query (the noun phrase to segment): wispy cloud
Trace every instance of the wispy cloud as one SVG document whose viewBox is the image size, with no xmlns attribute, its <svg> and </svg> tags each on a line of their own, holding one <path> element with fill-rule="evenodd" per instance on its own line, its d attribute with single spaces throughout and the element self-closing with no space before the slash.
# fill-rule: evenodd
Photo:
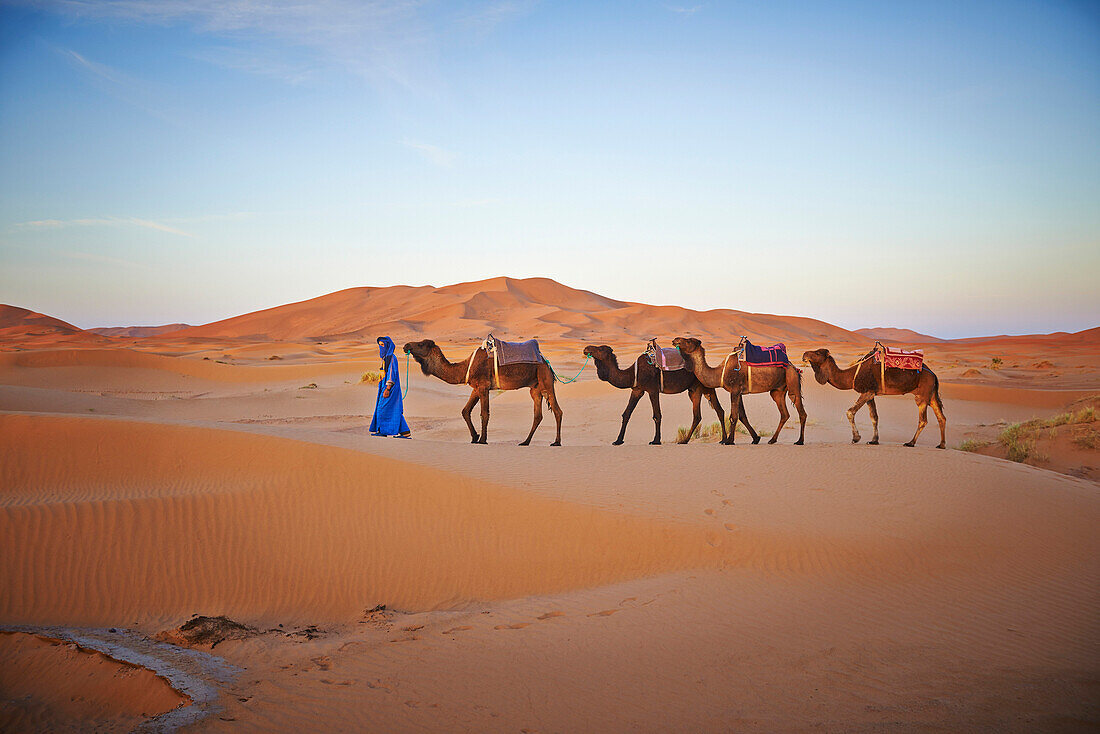
<svg viewBox="0 0 1100 734">
<path fill-rule="evenodd" d="M 187 25 L 197 32 L 245 42 L 245 46 L 229 51 L 219 47 L 199 56 L 217 64 L 295 82 L 312 73 L 307 65 L 288 62 L 267 50 L 248 46 L 249 41 L 276 41 L 307 52 L 317 63 L 332 64 L 375 81 L 385 81 L 413 87 L 420 68 L 437 53 L 443 39 L 457 33 L 483 35 L 534 5 L 530 0 L 478 1 L 453 5 L 432 3 L 419 0 L 42 0 L 35 5 L 75 18 L 89 20 L 114 20 L 166 26 Z"/>
<path fill-rule="evenodd" d="M 90 59 L 82 54 L 70 49 L 56 48 L 55 50 L 66 58 L 78 69 L 85 74 L 97 86 L 109 95 L 164 121 L 175 124 L 177 120 L 162 109 L 163 105 L 156 100 L 164 97 L 149 83 L 131 76 L 113 67 Z"/>
<path fill-rule="evenodd" d="M 76 227 L 101 226 L 133 226 L 151 229 L 187 237 L 194 237 L 193 234 L 159 222 L 132 217 L 112 217 L 108 218 L 86 218 L 66 220 L 51 219 L 30 221 L 18 223 L 14 226 L 25 229 L 50 229 Z"/>
<path fill-rule="evenodd" d="M 454 153 L 446 150 L 437 146 L 429 144 L 406 139 L 402 141 L 403 145 L 415 151 L 428 161 L 435 165 L 442 167 L 450 167 L 458 156 Z"/>
<path fill-rule="evenodd" d="M 689 7 L 666 5 L 667 9 L 673 12 L 682 14 L 691 15 L 703 9 L 703 5 L 697 5 Z"/>
</svg>

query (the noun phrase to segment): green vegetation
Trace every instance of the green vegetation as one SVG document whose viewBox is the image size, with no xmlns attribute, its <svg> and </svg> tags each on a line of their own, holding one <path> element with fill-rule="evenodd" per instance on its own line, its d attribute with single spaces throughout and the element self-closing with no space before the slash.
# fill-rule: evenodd
<svg viewBox="0 0 1100 734">
<path fill-rule="evenodd" d="M 1048 437 L 1052 439 L 1056 436 L 1055 428 L 1061 426 L 1081 426 L 1074 429 L 1073 442 L 1085 448 L 1095 448 L 1100 439 L 1100 434 L 1088 425 L 1097 421 L 1096 408 L 1089 406 L 1076 411 L 1069 411 L 1048 419 L 1036 419 L 1010 425 L 999 436 L 999 443 L 1007 449 L 1007 458 L 1013 461 L 1024 462 L 1030 459 L 1034 461 L 1045 461 L 1048 457 L 1036 452 L 1036 441 L 1045 429 Z"/>
<path fill-rule="evenodd" d="M 990 367 L 995 370 L 1000 369 L 1003 365 L 1003 359 L 1000 357 L 993 357 L 991 360 Z"/>
<path fill-rule="evenodd" d="M 319 386 L 315 383 L 310 383 L 308 384 L 300 387 L 299 389 L 317 389 L 318 387 Z"/>
<path fill-rule="evenodd" d="M 990 442 L 974 439 L 966 439 L 958 446 L 959 450 L 967 452 L 974 452 L 980 449 L 991 445 Z"/>
</svg>

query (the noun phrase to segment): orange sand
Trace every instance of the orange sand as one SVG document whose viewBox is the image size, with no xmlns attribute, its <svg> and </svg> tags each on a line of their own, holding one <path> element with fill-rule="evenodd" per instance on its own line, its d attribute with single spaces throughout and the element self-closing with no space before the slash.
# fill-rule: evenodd
<svg viewBox="0 0 1100 734">
<path fill-rule="evenodd" d="M 807 446 L 794 447 L 790 422 L 776 446 L 671 445 L 690 415 L 685 396 L 663 396 L 665 446 L 652 447 L 649 405 L 637 407 L 623 447 L 611 447 L 627 395 L 586 374 L 557 390 L 565 413 L 563 448 L 548 448 L 553 428 L 546 421 L 527 450 L 515 447 L 530 425 L 531 400 L 524 391 L 493 396 L 488 446 L 471 446 L 459 412 L 467 391 L 411 371 L 406 410 L 415 441 L 368 438 L 375 387 L 358 383 L 362 371 L 378 369 L 372 330 L 360 317 L 376 298 L 403 296 L 392 331 L 436 335 L 452 358 L 462 359 L 488 329 L 505 336 L 541 336 L 558 372 L 576 374 L 585 341 L 613 344 L 627 365 L 643 346 L 623 332 L 674 335 L 677 321 L 698 318 L 687 331 L 712 336 L 716 356 L 746 332 L 788 342 L 793 357 L 810 347 L 831 345 L 842 362 L 868 349 L 868 337 L 810 320 L 623 304 L 545 281 L 502 280 L 437 289 L 355 290 L 182 332 L 133 339 L 15 322 L 0 351 L 0 624 L 125 627 L 137 640 L 177 626 L 194 614 L 227 615 L 262 631 L 257 637 L 223 642 L 210 651 L 244 672 L 207 682 L 217 690 L 216 711 L 187 730 L 552 731 L 988 731 L 1093 730 L 1100 721 L 1096 693 L 1100 672 L 1100 488 L 1095 482 L 985 456 L 933 449 L 939 434 L 932 422 L 915 450 L 898 446 L 912 435 L 916 413 L 911 397 L 880 399 L 882 446 L 852 446 L 844 411 L 856 398 L 805 378 Z M 991 439 L 1008 423 L 1055 414 L 1080 397 L 1100 392 L 1100 344 L 1087 332 L 1048 338 L 927 343 L 928 359 L 943 381 L 950 447 L 967 438 Z M 46 718 L 16 719 L 20 727 L 72 728 L 100 714 L 121 722 L 152 711 L 161 678 L 115 681 L 117 667 L 32 639 L 0 634 L 0 651 L 38 702 L 63 679 L 85 676 L 112 701 L 91 715 L 57 704 Z M 755 427 L 772 430 L 778 415 L 768 395 L 745 400 Z"/>
</svg>

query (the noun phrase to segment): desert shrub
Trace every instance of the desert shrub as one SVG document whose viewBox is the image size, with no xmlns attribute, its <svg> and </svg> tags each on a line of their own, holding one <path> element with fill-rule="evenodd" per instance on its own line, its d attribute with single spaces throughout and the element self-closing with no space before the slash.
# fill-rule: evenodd
<svg viewBox="0 0 1100 734">
<path fill-rule="evenodd" d="M 974 452 L 982 448 L 989 446 L 991 442 L 974 439 L 965 439 L 959 446 L 959 450 L 967 452 Z"/>
<path fill-rule="evenodd" d="M 698 440 L 704 442 L 713 441 L 717 441 L 721 439 L 721 428 L 719 423 L 716 421 L 707 425 L 701 424 L 696 428 L 695 432 L 692 436 L 692 440 Z M 677 433 L 677 441 L 683 442 L 686 439 L 688 431 L 688 427 L 684 426 L 679 426 Z M 735 430 L 736 434 L 749 435 L 744 426 L 738 423 Z M 758 435 L 762 437 L 769 437 L 773 434 L 769 429 L 758 430 Z M 730 418 L 727 416 L 726 420 L 727 432 L 729 431 Z"/>
<path fill-rule="evenodd" d="M 1075 429 L 1072 437 L 1072 441 L 1076 446 L 1086 449 L 1100 449 L 1100 432 L 1090 426 L 1085 425 Z"/>
<path fill-rule="evenodd" d="M 995 370 L 1001 368 L 1003 364 L 1003 359 L 1000 357 L 993 357 L 991 360 L 990 367 Z"/>
<path fill-rule="evenodd" d="M 300 387 L 299 389 L 317 389 L 318 387 L 319 386 L 315 383 L 310 383 L 308 384 Z"/>
<path fill-rule="evenodd" d="M 360 379 L 360 384 L 376 384 L 382 381 L 383 376 L 381 372 L 373 371 L 368 371 L 363 373 Z"/>
<path fill-rule="evenodd" d="M 1033 420 L 1026 423 L 1015 423 L 1006 428 L 999 437 L 999 442 L 1007 449 L 1007 459 L 1017 462 L 1024 462 L 1030 458 L 1035 458 L 1035 439 L 1038 427 Z"/>
</svg>

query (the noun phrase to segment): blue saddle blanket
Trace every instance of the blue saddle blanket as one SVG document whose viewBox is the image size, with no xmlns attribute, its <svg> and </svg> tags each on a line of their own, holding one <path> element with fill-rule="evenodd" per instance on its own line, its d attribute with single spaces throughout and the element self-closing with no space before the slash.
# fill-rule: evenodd
<svg viewBox="0 0 1100 734">
<path fill-rule="evenodd" d="M 755 365 L 785 365 L 790 363 L 787 354 L 785 344 L 781 343 L 776 344 L 769 347 L 759 347 L 754 345 L 746 339 L 744 345 L 744 362 Z"/>
</svg>

